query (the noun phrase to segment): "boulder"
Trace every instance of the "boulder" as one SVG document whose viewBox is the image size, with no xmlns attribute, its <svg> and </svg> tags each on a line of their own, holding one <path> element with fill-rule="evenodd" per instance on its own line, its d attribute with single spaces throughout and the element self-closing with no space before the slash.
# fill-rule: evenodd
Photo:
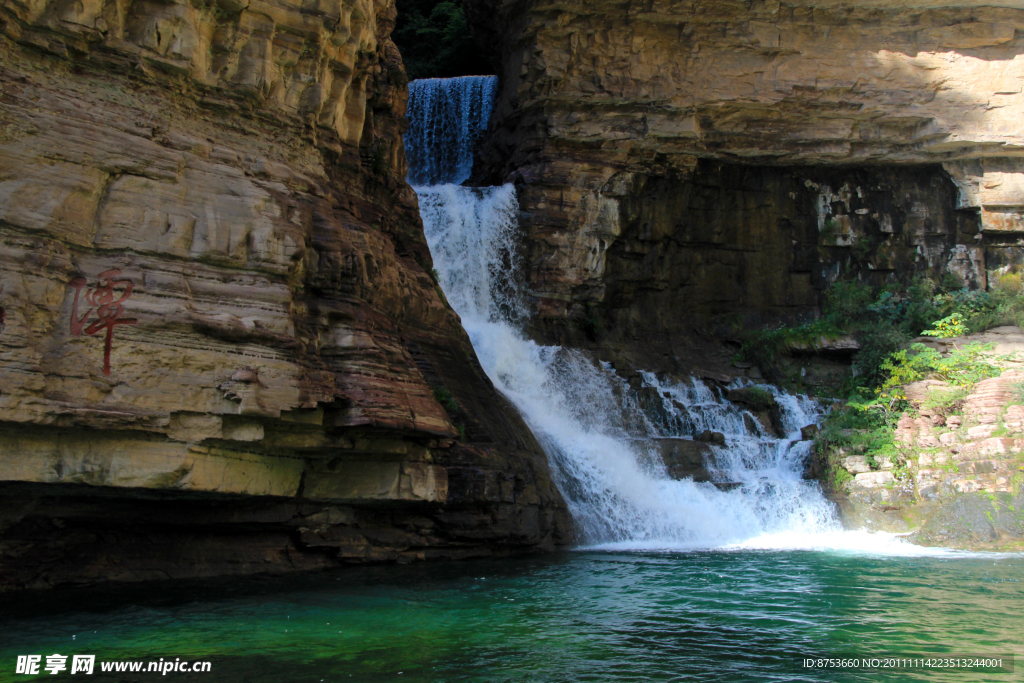
<svg viewBox="0 0 1024 683">
<path fill-rule="evenodd" d="M 801 440 L 812 440 L 816 438 L 820 431 L 819 426 L 815 424 L 811 424 L 805 426 L 801 428 Z"/>
<path fill-rule="evenodd" d="M 731 402 L 741 404 L 755 411 L 767 410 L 777 405 L 775 398 L 771 393 L 764 389 L 757 387 L 742 387 L 744 388 L 733 389 L 727 392 L 726 398 Z"/>
<path fill-rule="evenodd" d="M 655 440 L 659 448 L 659 454 L 664 462 L 670 476 L 675 479 L 691 478 L 698 482 L 707 482 L 712 480 L 708 467 L 709 460 L 713 455 L 713 451 L 709 443 L 689 439 L 677 438 L 661 438 Z"/>
<path fill-rule="evenodd" d="M 696 440 L 704 443 L 708 443 L 719 446 L 724 447 L 726 446 L 726 438 L 724 434 L 720 432 L 714 432 L 709 430 L 705 430 L 696 437 Z"/>
</svg>

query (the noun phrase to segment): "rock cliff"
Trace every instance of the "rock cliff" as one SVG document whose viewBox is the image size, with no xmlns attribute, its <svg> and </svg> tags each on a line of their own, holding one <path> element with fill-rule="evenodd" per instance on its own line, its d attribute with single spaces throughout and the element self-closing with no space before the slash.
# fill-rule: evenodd
<svg viewBox="0 0 1024 683">
<path fill-rule="evenodd" d="M 854 272 L 878 283 L 924 274 L 954 273 L 972 287 L 985 287 L 988 271 L 1021 264 L 1024 223 L 1024 162 L 1019 121 L 1024 108 L 1024 5 L 1015 1 L 961 2 L 837 0 L 830 2 L 764 0 L 605 2 L 552 2 L 544 0 L 471 0 L 467 12 L 502 70 L 501 95 L 476 171 L 481 182 L 514 181 L 520 188 L 527 257 L 526 277 L 535 293 L 536 333 L 549 340 L 596 348 L 602 356 L 656 369 L 680 369 L 702 335 L 723 335 L 731 323 L 761 324 L 811 315 L 820 302 L 821 291 L 841 273 Z"/>
<path fill-rule="evenodd" d="M 389 0 L 151 2 L 3 0 L 0 17 L 0 590 L 106 580 L 132 580 L 320 568 L 347 561 L 410 560 L 530 551 L 568 541 L 570 523 L 540 447 L 481 370 L 466 336 L 435 282 L 413 192 L 406 184 L 403 146 L 406 77 L 390 36 L 395 9 Z"/>
</svg>

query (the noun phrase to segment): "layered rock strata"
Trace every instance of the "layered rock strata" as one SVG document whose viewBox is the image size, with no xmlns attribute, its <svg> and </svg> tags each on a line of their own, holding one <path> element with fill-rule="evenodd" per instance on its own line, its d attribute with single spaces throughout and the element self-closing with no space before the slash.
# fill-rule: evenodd
<svg viewBox="0 0 1024 683">
<path fill-rule="evenodd" d="M 28 3 L 8 0 L 0 5 L 0 514 L 0 590 L 99 580 L 128 580 L 317 568 L 344 562 L 474 556 L 549 548 L 568 539 L 569 521 L 541 450 L 515 412 L 494 390 L 435 281 L 412 190 L 406 184 L 402 142 L 407 81 L 390 34 L 395 8 L 388 1 L 338 0 L 310 5 L 288 1 Z"/>
<path fill-rule="evenodd" d="M 1021 368 L 1024 333 L 1017 327 L 1001 327 L 969 338 L 933 341 L 935 347 L 973 343 L 991 344 L 989 353 L 998 356 L 1008 368 L 997 377 L 980 381 L 968 392 L 939 380 L 929 379 L 909 384 L 903 389 L 911 408 L 900 415 L 895 433 L 895 455 L 876 455 L 864 449 L 838 452 L 838 462 L 849 478 L 834 497 L 848 526 L 899 532 L 913 531 L 913 541 L 927 545 L 1018 549 L 1024 546 L 1024 513 L 1021 490 L 1024 479 L 1024 372 Z"/>
<path fill-rule="evenodd" d="M 482 0 L 465 3 L 474 24 L 504 70 L 497 110 L 477 167 L 481 181 L 516 181 L 524 214 L 527 278 L 536 295 L 537 333 L 553 341 L 600 348 L 600 353 L 667 369 L 692 354 L 695 332 L 723 334 L 730 324 L 760 324 L 812 315 L 827 284 L 846 272 L 881 282 L 954 272 L 970 287 L 985 287 L 988 271 L 1020 265 L 1024 172 L 1019 121 L 1023 109 L 1024 9 L 1018 2 L 933 3 L 929 2 L 803 1 L 598 3 Z"/>
</svg>

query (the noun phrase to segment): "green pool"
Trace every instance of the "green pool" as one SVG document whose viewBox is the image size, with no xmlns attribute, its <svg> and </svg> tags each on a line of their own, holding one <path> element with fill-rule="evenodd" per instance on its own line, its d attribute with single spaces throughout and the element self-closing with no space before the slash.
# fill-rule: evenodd
<svg viewBox="0 0 1024 683">
<path fill-rule="evenodd" d="M 574 552 L 548 557 L 401 567 L 355 568 L 303 578 L 253 579 L 100 592 L 66 592 L 5 602 L 0 623 L 0 680 L 243 681 L 275 683 L 334 681 L 876 681 L 880 680 L 993 681 L 1024 680 L 1024 668 L 1012 673 L 926 669 L 891 671 L 820 671 L 801 668 L 802 657 L 873 657 L 953 654 L 963 656 L 1024 654 L 1024 556 L 985 554 L 889 557 L 837 552 L 740 550 L 680 553 Z M 95 674 L 15 675 L 17 655 L 96 654 Z M 160 660 L 210 660 L 210 673 L 101 673 L 99 662 L 117 660 Z"/>
</svg>

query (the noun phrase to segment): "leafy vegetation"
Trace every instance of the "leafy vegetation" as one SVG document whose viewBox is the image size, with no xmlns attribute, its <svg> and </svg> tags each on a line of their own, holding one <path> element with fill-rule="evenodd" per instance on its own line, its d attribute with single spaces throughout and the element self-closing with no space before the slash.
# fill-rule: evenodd
<svg viewBox="0 0 1024 683">
<path fill-rule="evenodd" d="M 858 281 L 838 281 L 827 291 L 823 316 L 804 324 L 746 333 L 739 355 L 771 375 L 776 373 L 778 358 L 794 350 L 813 348 L 826 341 L 852 334 L 861 348 L 854 360 L 855 380 L 845 391 L 858 387 L 873 389 L 889 379 L 892 368 L 883 366 L 893 354 L 909 349 L 912 339 L 920 335 L 953 338 L 979 332 L 1003 324 L 1024 325 L 1024 295 L 1021 274 L 1002 275 L 992 292 L 968 290 L 956 275 L 948 274 L 941 282 L 925 277 L 918 277 L 904 288 L 897 285 L 875 288 Z M 930 355 L 910 365 L 912 369 L 932 360 Z"/>
<path fill-rule="evenodd" d="M 582 330 L 590 341 L 596 341 L 603 331 L 604 327 L 601 319 L 598 314 L 597 308 L 587 304 L 582 316 L 576 322 L 577 327 Z"/>
<path fill-rule="evenodd" d="M 459 408 L 458 404 L 450 392 L 446 388 L 440 387 L 435 387 L 433 390 L 434 397 L 445 409 L 450 414 L 454 414 L 458 412 Z"/>
<path fill-rule="evenodd" d="M 970 392 L 969 387 L 957 387 L 959 388 L 940 391 L 934 390 L 929 393 L 927 398 L 923 403 L 923 407 L 938 414 L 945 416 L 961 413 L 964 401 Z"/>
<path fill-rule="evenodd" d="M 888 376 L 879 389 L 879 396 L 884 399 L 906 399 L 901 390 L 905 385 L 927 378 L 937 379 L 965 389 L 984 379 L 996 376 L 1001 372 L 998 358 L 994 359 L 985 352 L 991 351 L 991 345 L 970 344 L 961 349 L 955 349 L 947 355 L 917 342 L 909 348 L 893 353 L 880 367 Z"/>
<path fill-rule="evenodd" d="M 472 36 L 461 3 L 448 0 L 397 0 L 397 18 L 392 37 L 402 55 L 408 77 L 412 79 L 488 74 L 492 72 L 486 58 Z"/>
<path fill-rule="evenodd" d="M 916 279 L 903 293 L 892 287 L 875 290 L 858 283 L 838 283 L 828 293 L 824 316 L 816 322 L 799 327 L 772 331 L 761 338 L 792 340 L 820 332 L 856 335 L 861 348 L 854 360 L 858 375 L 844 389 L 850 395 L 830 412 L 815 443 L 815 454 L 824 473 L 823 482 L 828 488 L 842 489 L 852 477 L 842 466 L 842 459 L 849 454 L 864 454 L 871 469 L 879 469 L 886 460 L 897 482 L 909 478 L 908 462 L 893 440 L 897 419 L 905 410 L 915 408 L 908 402 L 904 388 L 911 383 L 930 378 L 946 382 L 951 388 L 934 391 L 924 400 L 922 408 L 947 416 L 959 413 L 967 395 L 977 382 L 1000 374 L 1003 358 L 992 356 L 991 347 L 974 344 L 956 346 L 944 353 L 920 343 L 910 343 L 919 334 L 949 339 L 984 330 L 996 324 L 1024 322 L 1024 298 L 1021 294 L 1020 277 L 1008 276 L 991 293 L 966 290 L 956 279 L 946 279 L 941 285 L 925 278 Z M 777 353 L 780 346 L 767 347 Z M 1024 402 L 1024 386 L 1019 395 Z"/>
<path fill-rule="evenodd" d="M 449 418 L 454 420 L 460 412 L 461 408 L 450 391 L 443 387 L 434 387 L 433 392 L 435 400 L 440 403 L 449 415 Z M 465 442 L 466 436 L 466 426 L 461 422 L 455 422 L 451 422 L 459 434 L 459 439 Z"/>
<path fill-rule="evenodd" d="M 904 459 L 896 447 L 894 438 L 895 424 L 898 414 L 861 391 L 851 398 L 847 404 L 834 406 L 822 427 L 815 441 L 815 455 L 823 467 L 825 474 L 822 480 L 826 487 L 836 490 L 843 488 L 853 477 L 842 466 L 842 458 L 850 454 L 866 455 L 869 465 L 875 469 L 880 468 L 882 458 L 887 458 L 898 467 L 904 465 Z"/>
<path fill-rule="evenodd" d="M 1020 404 L 1024 404 L 1024 381 L 1014 384 L 1014 390 L 1013 397 L 1014 403 Z"/>
<path fill-rule="evenodd" d="M 879 469 L 885 459 L 891 463 L 893 476 L 898 481 L 905 481 L 910 475 L 907 460 L 895 445 L 894 436 L 897 419 L 905 410 L 912 409 L 904 391 L 905 385 L 924 379 L 938 379 L 955 387 L 930 393 L 923 403 L 924 408 L 946 416 L 959 413 L 966 397 L 977 382 L 1001 374 L 1003 357 L 992 357 L 990 345 L 971 344 L 944 354 L 922 344 L 912 344 L 909 349 L 902 349 L 890 355 L 879 368 L 886 378 L 874 392 L 863 387 L 857 388 L 844 404 L 835 406 L 824 422 L 815 444 L 815 453 L 825 472 L 824 483 L 835 489 L 843 487 L 850 478 L 840 462 L 847 453 L 864 454 L 871 469 Z"/>
<path fill-rule="evenodd" d="M 968 333 L 967 327 L 964 324 L 963 316 L 960 313 L 956 312 L 934 323 L 933 329 L 923 331 L 922 335 L 944 338 L 950 338 L 962 336 Z"/>
</svg>

